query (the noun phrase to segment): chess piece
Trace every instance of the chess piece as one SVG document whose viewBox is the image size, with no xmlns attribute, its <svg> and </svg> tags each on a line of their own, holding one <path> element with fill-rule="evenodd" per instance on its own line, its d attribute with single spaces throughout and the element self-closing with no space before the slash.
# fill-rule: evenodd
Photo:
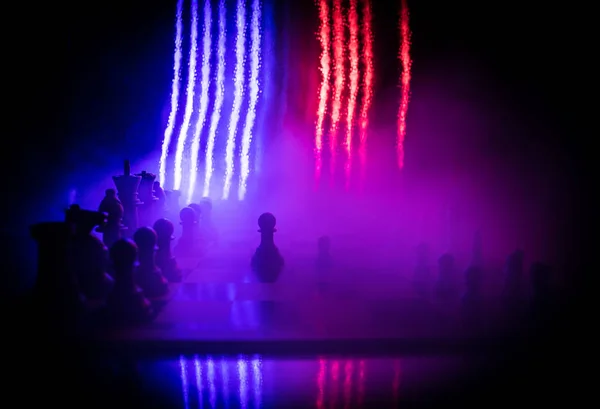
<svg viewBox="0 0 600 409">
<path fill-rule="evenodd" d="M 197 213 L 192 207 L 185 207 L 180 212 L 180 222 L 182 226 L 182 233 L 174 250 L 177 255 L 186 256 L 193 256 L 196 251 L 197 219 Z"/>
<path fill-rule="evenodd" d="M 143 203 L 138 198 L 138 189 L 142 178 L 131 174 L 130 162 L 126 159 L 124 162 L 124 175 L 114 176 L 112 177 L 118 192 L 118 197 L 122 204 L 124 210 L 123 223 L 127 228 L 127 233 L 132 234 L 136 231 L 138 224 L 138 206 Z"/>
<path fill-rule="evenodd" d="M 415 292 L 419 298 L 426 298 L 428 294 L 428 287 L 431 275 L 431 268 L 429 264 L 429 250 L 426 243 L 421 243 L 417 246 L 416 253 L 416 264 L 414 269 L 413 284 Z"/>
<path fill-rule="evenodd" d="M 202 216 L 199 221 L 200 229 L 200 235 L 202 239 L 206 246 L 213 246 L 217 244 L 218 240 L 218 234 L 213 222 L 212 217 L 212 202 L 210 198 L 204 196 L 199 204 Z"/>
<path fill-rule="evenodd" d="M 91 233 L 95 226 L 104 226 L 107 217 L 106 213 L 79 209 L 79 205 L 71 205 L 66 214 L 65 221 L 72 227 L 73 235 L 73 243 L 71 249 L 71 261 L 82 293 L 89 299 L 104 299 L 113 288 L 114 280 L 107 272 L 109 263 L 108 256 L 108 251 L 104 243 Z"/>
<path fill-rule="evenodd" d="M 123 228 L 122 221 L 124 210 L 120 200 L 117 198 L 115 189 L 110 188 L 105 190 L 105 196 L 101 202 L 98 211 L 108 214 L 106 225 L 98 227 L 97 231 L 103 235 L 103 243 L 109 248 L 119 239 L 121 238 L 121 231 Z"/>
<path fill-rule="evenodd" d="M 156 206 L 156 212 L 155 216 L 159 218 L 165 217 L 167 208 L 167 200 L 165 192 L 161 186 L 159 181 L 154 181 L 153 186 L 153 194 L 156 199 L 155 208 Z"/>
<path fill-rule="evenodd" d="M 450 254 L 446 253 L 439 258 L 438 263 L 438 279 L 436 283 L 435 293 L 437 298 L 441 301 L 450 301 L 456 294 L 456 286 L 455 279 L 456 273 L 454 257 Z"/>
<path fill-rule="evenodd" d="M 141 225 L 150 225 L 157 218 L 155 214 L 156 208 L 155 204 L 158 200 L 154 195 L 154 182 L 156 178 L 156 175 L 143 170 L 141 173 L 135 175 L 141 178 L 138 190 L 139 198 L 141 202 L 139 206 L 139 220 Z"/>
<path fill-rule="evenodd" d="M 74 325 L 80 313 L 83 309 L 85 300 L 79 290 L 76 276 L 69 259 L 70 249 L 73 243 L 70 227 L 66 222 L 47 222 L 36 224 L 30 227 L 30 234 L 37 244 L 37 275 L 34 287 L 34 296 L 42 318 L 60 322 L 68 327 Z"/>
<path fill-rule="evenodd" d="M 261 241 L 254 254 L 251 261 L 251 266 L 257 277 L 260 282 L 268 283 L 272 283 L 276 282 L 284 266 L 284 260 L 274 242 L 274 234 L 276 231 L 276 219 L 274 215 L 270 213 L 264 213 L 258 218 L 259 231 L 261 234 Z"/>
<path fill-rule="evenodd" d="M 163 275 L 161 271 L 155 264 L 155 254 L 157 242 L 157 234 L 151 227 L 140 227 L 134 234 L 134 241 L 138 248 L 138 259 L 139 263 L 134 274 L 135 281 L 144 292 L 147 297 L 154 298 L 163 296 L 168 293 L 169 289 L 168 281 Z"/>
<path fill-rule="evenodd" d="M 156 221 L 153 227 L 157 235 L 157 243 L 158 249 L 156 253 L 156 264 L 161 270 L 165 278 L 170 282 L 182 282 L 182 270 L 178 267 L 176 259 L 171 255 L 171 242 L 173 239 L 174 227 L 172 222 L 164 218 Z"/>
<path fill-rule="evenodd" d="M 150 320 L 153 315 L 153 309 L 150 302 L 145 296 L 143 292 L 134 282 L 134 271 L 138 250 L 134 242 L 127 239 L 120 239 L 110 248 L 110 256 L 115 273 L 115 285 L 113 290 L 109 296 L 107 302 L 107 311 L 112 322 L 123 324 L 134 324 Z"/>
<path fill-rule="evenodd" d="M 461 299 L 461 316 L 465 329 L 469 331 L 477 331 L 483 328 L 483 314 L 484 304 L 481 290 L 483 275 L 483 270 L 477 266 L 470 266 L 465 273 L 465 279 L 466 289 Z"/>
</svg>

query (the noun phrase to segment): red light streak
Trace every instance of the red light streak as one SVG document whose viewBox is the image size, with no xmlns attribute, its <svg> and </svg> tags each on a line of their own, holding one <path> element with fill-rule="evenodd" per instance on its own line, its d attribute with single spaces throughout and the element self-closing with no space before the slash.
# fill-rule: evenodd
<svg viewBox="0 0 600 409">
<path fill-rule="evenodd" d="M 401 169 L 404 165 L 404 142 L 406 134 L 406 119 L 409 102 L 410 92 L 411 68 L 412 61 L 410 55 L 410 49 L 411 33 L 409 23 L 409 13 L 407 4 L 407 0 L 402 0 L 401 5 L 401 11 L 399 29 L 400 27 L 401 43 L 399 57 L 402 68 L 401 81 L 401 97 L 398 115 L 397 146 L 397 153 L 398 167 Z"/>
<path fill-rule="evenodd" d="M 350 0 L 349 19 L 350 39 L 349 43 L 350 65 L 350 91 L 346 116 L 347 124 L 345 145 L 347 154 L 346 171 L 346 189 L 349 188 L 352 160 L 352 142 L 354 126 L 354 119 L 359 83 L 359 56 L 358 33 L 359 29 L 358 25 L 357 0 Z"/>
<path fill-rule="evenodd" d="M 344 62 L 344 22 L 342 10 L 342 0 L 334 0 L 333 7 L 333 43 L 334 65 L 334 88 L 332 109 L 331 118 L 331 125 L 330 142 L 331 158 L 330 165 L 332 177 L 332 182 L 335 169 L 337 147 L 337 134 L 342 106 L 342 97 L 345 77 Z"/>
<path fill-rule="evenodd" d="M 322 51 L 320 59 L 320 69 L 322 76 L 322 80 L 319 92 L 319 102 L 317 114 L 317 120 L 315 138 L 315 154 L 316 158 L 315 175 L 317 181 L 320 180 L 322 160 L 323 128 L 323 124 L 327 109 L 327 103 L 329 91 L 329 84 L 331 68 L 330 67 L 331 62 L 329 50 L 330 35 L 329 16 L 329 8 L 326 0 L 320 0 L 319 5 L 320 28 L 319 39 Z"/>
<path fill-rule="evenodd" d="M 363 99 L 360 114 L 360 144 L 359 153 L 361 168 L 361 180 L 360 185 L 364 187 L 366 161 L 367 133 L 369 122 L 368 114 L 371 106 L 373 95 L 374 63 L 373 65 L 373 44 L 372 21 L 372 14 L 370 0 L 365 0 L 363 10 L 363 22 L 362 27 L 363 47 L 362 52 L 364 71 L 364 76 L 362 85 Z"/>
</svg>

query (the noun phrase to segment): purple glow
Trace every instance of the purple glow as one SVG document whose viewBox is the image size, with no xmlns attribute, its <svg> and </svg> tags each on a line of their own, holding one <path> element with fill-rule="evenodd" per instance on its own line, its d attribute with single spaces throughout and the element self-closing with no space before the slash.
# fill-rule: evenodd
<svg viewBox="0 0 600 409">
<path fill-rule="evenodd" d="M 255 356 L 252 360 L 251 365 L 252 363 L 253 383 L 253 389 L 255 405 L 256 408 L 260 408 L 262 404 L 262 362 L 260 356 Z"/>
<path fill-rule="evenodd" d="M 161 186 L 164 186 L 166 178 L 166 162 L 168 155 L 168 151 L 172 136 L 175 124 L 175 119 L 178 109 L 178 103 L 180 83 L 180 73 L 182 53 L 182 38 L 183 24 L 182 20 L 183 0 L 178 0 L 176 14 L 176 32 L 175 41 L 174 64 L 174 75 L 172 84 L 171 99 L 171 108 L 166 129 L 165 129 L 162 146 L 159 168 L 159 178 Z"/>
<path fill-rule="evenodd" d="M 225 179 L 222 199 L 228 199 L 234 170 L 234 152 L 236 144 L 236 136 L 238 124 L 240 117 L 240 112 L 244 94 L 245 47 L 245 37 L 246 15 L 245 4 L 243 0 L 238 0 L 237 5 L 236 25 L 237 29 L 236 46 L 235 88 L 234 100 L 232 110 L 229 126 L 229 131 L 226 148 L 226 159 Z"/>
<path fill-rule="evenodd" d="M 238 195 L 239 201 L 245 198 L 250 167 L 250 160 L 249 156 L 252 139 L 252 133 L 256 117 L 256 108 L 260 91 L 259 73 L 261 57 L 260 53 L 261 35 L 260 31 L 261 25 L 261 4 L 260 0 L 253 0 L 252 8 L 251 33 L 251 42 L 250 91 L 250 100 L 245 122 L 242 142 L 241 165 L 241 174 Z"/>
<path fill-rule="evenodd" d="M 221 0 L 219 4 L 219 22 L 218 55 L 217 81 L 216 86 L 215 105 L 213 109 L 207 144 L 205 166 L 205 177 L 203 193 L 204 198 L 210 196 L 210 184 L 214 168 L 214 149 L 217 131 L 220 119 L 224 96 L 225 67 L 226 37 L 226 9 L 225 0 Z"/>
<path fill-rule="evenodd" d="M 198 23 L 197 0 L 192 0 L 191 44 L 188 79 L 186 93 L 186 103 L 184 119 L 178 138 L 175 159 L 174 190 L 180 190 L 182 178 L 182 166 L 184 149 L 190 125 L 194 102 L 194 91 L 196 75 L 197 41 L 197 27 Z"/>
<path fill-rule="evenodd" d="M 229 381 L 228 362 L 224 359 L 226 358 L 221 358 L 221 367 L 222 387 L 222 391 L 226 407 L 227 406 L 229 406 Z"/>
<path fill-rule="evenodd" d="M 191 160 L 189 172 L 190 176 L 188 191 L 188 202 L 191 204 L 195 188 L 198 169 L 197 163 L 199 154 L 201 133 L 206 121 L 209 99 L 210 75 L 211 39 L 212 13 L 210 0 L 205 0 L 204 9 L 203 46 L 202 65 L 201 92 L 199 114 L 197 121 L 191 146 Z"/>
</svg>

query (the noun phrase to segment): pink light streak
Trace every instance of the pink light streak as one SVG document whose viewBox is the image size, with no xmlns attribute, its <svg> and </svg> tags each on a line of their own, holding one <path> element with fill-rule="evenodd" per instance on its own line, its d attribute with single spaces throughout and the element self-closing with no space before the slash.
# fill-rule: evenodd
<svg viewBox="0 0 600 409">
<path fill-rule="evenodd" d="M 171 108 L 166 128 L 164 134 L 159 165 L 159 179 L 161 186 L 164 186 L 166 179 L 166 163 L 168 155 L 169 145 L 170 145 L 175 124 L 175 120 L 178 109 L 179 92 L 181 79 L 180 74 L 182 54 L 182 43 L 183 23 L 182 18 L 183 4 L 183 0 L 178 0 L 176 12 L 176 32 L 175 39 L 174 68 L 173 66 L 174 75 L 172 83 L 171 100 Z"/>
<path fill-rule="evenodd" d="M 205 165 L 205 176 L 203 192 L 204 197 L 210 196 L 210 186 L 212 175 L 214 171 L 214 151 L 216 136 L 221 115 L 221 111 L 224 99 L 224 86 L 226 61 L 225 57 L 226 49 L 226 11 L 225 0 L 220 0 L 219 7 L 219 21 L 218 49 L 217 54 L 218 58 L 215 103 L 211 117 L 211 121 L 207 143 Z"/>
<path fill-rule="evenodd" d="M 353 362 L 349 360 L 345 362 L 344 371 L 345 376 L 344 379 L 344 408 L 349 409 L 350 407 L 352 395 L 352 388 L 353 366 Z"/>
<path fill-rule="evenodd" d="M 331 118 L 330 147 L 331 152 L 330 171 L 333 177 L 335 169 L 337 150 L 337 138 L 338 128 L 342 106 L 342 96 L 345 79 L 344 60 L 344 22 L 342 10 L 342 0 L 334 0 L 333 7 L 333 34 L 334 74 L 334 91 Z"/>
<path fill-rule="evenodd" d="M 195 189 L 198 170 L 198 159 L 200 147 L 200 137 L 206 121 L 209 99 L 210 76 L 211 40 L 212 16 L 212 12 L 210 0 L 205 0 L 204 7 L 203 46 L 201 87 L 199 111 L 191 146 L 191 157 L 188 192 L 188 203 L 192 202 Z"/>
<path fill-rule="evenodd" d="M 359 54 L 358 33 L 359 29 L 358 25 L 357 0 L 350 0 L 349 20 L 350 38 L 349 46 L 350 66 L 350 91 L 347 110 L 346 120 L 347 124 L 345 145 L 347 157 L 346 158 L 345 174 L 346 189 L 349 189 L 352 163 L 352 144 L 354 125 L 354 118 L 359 85 Z"/>
<path fill-rule="evenodd" d="M 325 384 L 326 368 L 326 362 L 322 357 L 319 361 L 319 371 L 317 376 L 317 380 L 318 394 L 316 405 L 318 409 L 323 409 L 324 407 Z"/>
<path fill-rule="evenodd" d="M 363 84 L 362 83 L 363 100 L 360 115 L 360 122 L 359 126 L 360 140 L 359 156 L 360 160 L 360 182 L 361 190 L 364 185 L 366 166 L 366 159 L 369 118 L 368 116 L 372 101 L 373 95 L 373 79 L 374 75 L 373 50 L 372 16 L 370 0 L 365 0 L 363 10 L 363 22 L 362 27 L 363 47 L 362 51 L 364 71 Z"/>
<path fill-rule="evenodd" d="M 329 84 L 331 68 L 330 67 L 331 60 L 329 50 L 330 35 L 329 16 L 329 8 L 326 0 L 320 0 L 319 5 L 319 14 L 320 22 L 319 39 L 321 47 L 320 68 L 322 79 L 319 94 L 319 101 L 317 115 L 317 119 L 315 135 L 315 178 L 317 183 L 321 176 L 322 160 L 323 136 L 324 132 L 323 125 L 325 116 L 327 112 L 327 105 L 329 90 Z"/>
<path fill-rule="evenodd" d="M 398 167 L 401 169 L 404 165 L 404 143 L 406 135 L 406 120 L 409 102 L 410 94 L 411 66 L 412 63 L 410 55 L 411 33 L 409 23 L 409 12 L 407 4 L 407 0 L 402 0 L 401 5 L 401 12 L 399 28 L 400 28 L 401 44 L 399 55 L 400 62 L 402 67 L 402 71 L 400 84 L 401 90 L 401 99 L 398 113 L 397 148 L 397 155 Z"/>
<path fill-rule="evenodd" d="M 183 155 L 191 120 L 194 103 L 194 91 L 196 75 L 197 41 L 197 27 L 198 23 L 197 8 L 197 0 L 192 0 L 191 33 L 191 44 L 188 79 L 186 93 L 186 104 L 183 123 L 178 138 L 175 159 L 174 190 L 180 190 L 181 186 L 183 169 L 182 170 Z"/>
</svg>

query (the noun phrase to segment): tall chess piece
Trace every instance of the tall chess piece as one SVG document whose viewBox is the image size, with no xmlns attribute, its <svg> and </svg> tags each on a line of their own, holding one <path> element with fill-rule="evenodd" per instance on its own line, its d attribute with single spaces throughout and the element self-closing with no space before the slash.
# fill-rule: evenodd
<svg viewBox="0 0 600 409">
<path fill-rule="evenodd" d="M 138 254 L 137 246 L 131 240 L 125 239 L 120 239 L 110 248 L 110 256 L 115 273 L 115 286 L 108 298 L 107 303 L 107 309 L 111 322 L 122 324 L 132 324 L 144 322 L 150 320 L 153 315 L 153 309 L 150 302 L 145 296 L 143 292 L 134 282 L 134 274 L 135 264 Z"/>
<path fill-rule="evenodd" d="M 117 189 L 119 198 L 123 206 L 124 210 L 123 222 L 127 229 L 128 234 L 132 234 L 136 231 L 138 224 L 138 206 L 143 203 L 138 198 L 138 188 L 142 178 L 131 174 L 131 168 L 129 160 L 124 160 L 124 175 L 113 176 L 113 180 Z"/>
<path fill-rule="evenodd" d="M 436 297 L 441 301 L 450 301 L 457 295 L 456 280 L 456 270 L 454 257 L 450 254 L 446 253 L 439 258 L 438 263 L 438 278 L 436 284 L 435 291 Z"/>
<path fill-rule="evenodd" d="M 34 296 L 38 307 L 38 311 L 44 320 L 48 319 L 59 322 L 68 327 L 75 325 L 77 319 L 84 306 L 84 297 L 80 294 L 76 277 L 69 259 L 70 252 L 73 242 L 69 224 L 62 222 L 49 222 L 32 225 L 30 231 L 32 238 L 37 242 L 37 275 L 34 290 Z"/>
<path fill-rule="evenodd" d="M 198 228 L 197 225 L 197 213 L 192 207 L 185 207 L 180 212 L 180 221 L 182 228 L 182 234 L 175 247 L 174 250 L 177 255 L 186 256 L 191 256 L 198 255 L 198 249 L 196 245 L 197 233 Z"/>
<path fill-rule="evenodd" d="M 431 277 L 431 268 L 429 264 L 429 249 L 426 243 L 420 243 L 416 249 L 416 264 L 414 270 L 413 283 L 413 287 L 418 297 L 425 298 L 428 296 L 428 288 Z"/>
<path fill-rule="evenodd" d="M 113 288 L 114 280 L 107 272 L 109 265 L 108 250 L 101 240 L 91 234 L 95 226 L 103 226 L 107 217 L 107 213 L 83 210 L 77 205 L 72 205 L 66 212 L 65 220 L 72 229 L 73 235 L 73 243 L 71 249 L 71 260 L 82 293 L 89 299 L 99 300 L 105 298 Z"/>
<path fill-rule="evenodd" d="M 483 329 L 484 323 L 484 301 L 481 291 L 482 289 L 483 271 L 480 267 L 471 265 L 465 272 L 465 291 L 461 299 L 461 316 L 464 327 L 467 331 L 473 331 L 477 332 Z"/>
<path fill-rule="evenodd" d="M 259 231 L 261 234 L 261 241 L 254 254 L 251 261 L 251 266 L 259 281 L 265 283 L 272 283 L 276 282 L 284 266 L 284 260 L 274 242 L 274 234 L 276 231 L 276 219 L 274 215 L 270 213 L 264 213 L 258 219 Z"/>
<path fill-rule="evenodd" d="M 163 296 L 167 294 L 169 290 L 168 282 L 155 262 L 155 254 L 157 243 L 157 234 L 151 227 L 140 227 L 134 234 L 134 241 L 138 247 L 138 259 L 139 263 L 136 269 L 134 278 L 136 283 L 141 287 L 147 297 L 154 298 Z"/>
<path fill-rule="evenodd" d="M 216 228 L 213 222 L 212 215 L 213 206 L 210 198 L 204 196 L 199 204 L 202 216 L 199 221 L 200 225 L 200 232 L 203 242 L 208 246 L 212 246 L 217 245 L 218 241 L 218 233 Z"/>
<path fill-rule="evenodd" d="M 173 239 L 174 227 L 172 222 L 164 218 L 156 221 L 153 227 L 157 235 L 157 243 L 158 249 L 156 253 L 156 264 L 161 270 L 166 279 L 170 282 L 182 282 L 182 270 L 178 267 L 176 259 L 172 256 L 171 249 L 171 243 Z"/>
<path fill-rule="evenodd" d="M 124 227 L 122 221 L 124 213 L 124 209 L 121 202 L 117 197 L 116 190 L 111 188 L 105 190 L 105 196 L 101 202 L 98 211 L 108 214 L 106 225 L 98 227 L 97 231 L 103 235 L 103 243 L 109 248 L 119 239 L 121 238 L 121 231 Z"/>
<path fill-rule="evenodd" d="M 154 182 L 156 178 L 155 174 L 143 171 L 140 173 L 135 175 L 141 178 L 140 184 L 138 188 L 138 193 L 141 203 L 138 210 L 140 222 L 141 225 L 150 225 L 157 218 L 156 214 L 156 203 L 158 200 L 154 195 Z"/>
<path fill-rule="evenodd" d="M 166 194 L 164 190 L 161 186 L 159 181 L 154 181 L 153 186 L 153 194 L 156 199 L 156 212 L 155 216 L 158 218 L 163 218 L 166 216 L 167 206 L 167 199 Z"/>
</svg>

